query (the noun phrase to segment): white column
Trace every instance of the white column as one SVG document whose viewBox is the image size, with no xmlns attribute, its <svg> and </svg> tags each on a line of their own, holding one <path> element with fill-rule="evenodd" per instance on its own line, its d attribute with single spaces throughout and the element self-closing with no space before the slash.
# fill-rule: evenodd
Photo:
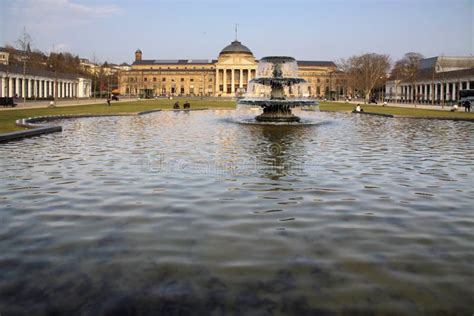
<svg viewBox="0 0 474 316">
<path fill-rule="evenodd" d="M 438 90 L 438 85 L 436 82 L 434 85 L 434 92 L 433 99 L 436 103 L 437 100 Z"/>
<path fill-rule="evenodd" d="M 37 79 L 34 79 L 33 84 L 33 97 L 37 98 L 38 96 L 38 86 Z"/>
<path fill-rule="evenodd" d="M 231 93 L 234 94 L 235 94 L 235 69 L 232 68 L 231 71 L 232 71 L 231 76 Z"/>
<path fill-rule="evenodd" d="M 9 89 L 8 95 L 9 93 L 9 97 L 13 97 L 14 96 L 13 85 L 13 78 L 9 78 L 8 81 L 9 79 L 9 87 L 8 91 Z"/>
<path fill-rule="evenodd" d="M 215 85 L 215 89 L 214 94 L 217 96 L 219 92 L 219 69 L 216 68 L 216 72 Z"/>
<path fill-rule="evenodd" d="M 223 69 L 223 86 L 224 84 L 223 93 L 226 94 L 227 94 L 227 69 Z"/>
<path fill-rule="evenodd" d="M 239 88 L 243 88 L 243 69 L 240 69 L 239 80 Z"/>
<path fill-rule="evenodd" d="M 20 85 L 20 78 L 15 78 L 15 91 L 14 93 L 19 96 L 20 96 L 21 91 L 20 88 L 21 88 Z"/>
<path fill-rule="evenodd" d="M 453 82 L 452 84 L 452 88 L 451 99 L 453 102 L 456 98 L 456 83 Z"/>
<path fill-rule="evenodd" d="M 441 82 L 440 86 L 439 84 L 439 100 L 441 103 L 444 102 L 444 83 Z"/>
<path fill-rule="evenodd" d="M 467 80 L 466 86 L 466 90 L 467 88 L 469 91 L 470 87 L 470 80 Z"/>
<path fill-rule="evenodd" d="M 425 91 L 424 89 L 424 100 L 427 101 L 428 99 L 428 86 L 430 85 L 426 84 L 424 86 Z"/>
</svg>

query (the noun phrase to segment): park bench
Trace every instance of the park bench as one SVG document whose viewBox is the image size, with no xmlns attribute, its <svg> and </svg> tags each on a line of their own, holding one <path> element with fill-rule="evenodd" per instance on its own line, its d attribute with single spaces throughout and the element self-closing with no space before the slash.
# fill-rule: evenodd
<svg viewBox="0 0 474 316">
<path fill-rule="evenodd" d="M 14 98 L 12 97 L 0 97 L 0 105 L 4 107 L 9 107 L 7 106 L 15 107 L 17 105 L 14 101 Z"/>
</svg>

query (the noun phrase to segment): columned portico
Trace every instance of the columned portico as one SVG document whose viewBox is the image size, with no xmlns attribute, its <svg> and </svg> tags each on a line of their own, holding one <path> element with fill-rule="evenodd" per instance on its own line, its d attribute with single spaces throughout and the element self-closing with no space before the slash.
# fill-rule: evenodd
<svg viewBox="0 0 474 316">
<path fill-rule="evenodd" d="M 241 67 L 240 71 L 239 80 L 239 88 L 242 89 L 243 87 L 243 75 L 244 71 Z"/>
<path fill-rule="evenodd" d="M 235 94 L 235 69 L 231 69 L 231 93 L 234 94 Z"/>
</svg>

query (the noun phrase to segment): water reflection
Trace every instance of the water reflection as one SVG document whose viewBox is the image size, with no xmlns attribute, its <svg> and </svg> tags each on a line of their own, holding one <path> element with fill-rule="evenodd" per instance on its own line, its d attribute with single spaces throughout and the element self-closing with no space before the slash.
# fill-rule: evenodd
<svg viewBox="0 0 474 316">
<path fill-rule="evenodd" d="M 113 117 L 64 121 L 65 132 L 0 145 L 0 314 L 159 314 L 176 315 L 199 314 L 382 314 L 456 314 L 472 313 L 467 303 L 473 297 L 474 217 L 472 210 L 474 158 L 473 124 L 467 122 L 427 121 L 326 113 L 308 114 L 308 119 L 330 123 L 295 128 L 236 124 L 231 122 L 232 111 L 204 111 L 188 113 L 161 112 L 141 117 Z"/>
</svg>

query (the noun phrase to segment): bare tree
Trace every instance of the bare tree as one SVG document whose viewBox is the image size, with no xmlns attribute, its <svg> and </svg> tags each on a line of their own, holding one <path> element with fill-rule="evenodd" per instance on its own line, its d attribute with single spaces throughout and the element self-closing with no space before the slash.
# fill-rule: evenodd
<svg viewBox="0 0 474 316">
<path fill-rule="evenodd" d="M 354 94 L 355 88 L 355 83 L 353 80 L 352 76 L 350 76 L 351 70 L 351 65 L 348 59 L 341 59 L 337 61 L 336 62 L 337 68 L 340 73 L 340 77 L 342 78 L 342 84 L 346 91 L 346 94 L 348 94 L 354 97 L 353 92 Z"/>
<path fill-rule="evenodd" d="M 21 59 L 23 64 L 23 81 L 22 79 L 23 90 L 22 95 L 23 93 L 23 102 L 26 102 L 27 89 L 26 80 L 26 65 L 29 55 L 31 52 L 32 37 L 30 35 L 26 30 L 25 26 L 23 32 L 21 36 L 16 42 L 18 47 L 21 52 L 22 50 L 22 55 Z"/>
<path fill-rule="evenodd" d="M 424 57 L 421 53 L 409 52 L 404 55 L 404 57 L 397 61 L 394 66 L 391 72 L 391 76 L 397 79 L 401 80 L 405 80 L 409 82 L 413 93 L 413 100 L 417 99 L 416 98 L 414 93 L 415 91 L 415 84 L 417 77 L 420 62 Z"/>
<path fill-rule="evenodd" d="M 390 67 L 390 59 L 388 55 L 372 53 L 362 55 L 350 57 L 343 65 L 348 76 L 348 79 L 353 88 L 363 93 L 366 100 L 369 100 L 373 90 L 376 86 L 382 83 L 386 80 L 386 76 Z"/>
</svg>

